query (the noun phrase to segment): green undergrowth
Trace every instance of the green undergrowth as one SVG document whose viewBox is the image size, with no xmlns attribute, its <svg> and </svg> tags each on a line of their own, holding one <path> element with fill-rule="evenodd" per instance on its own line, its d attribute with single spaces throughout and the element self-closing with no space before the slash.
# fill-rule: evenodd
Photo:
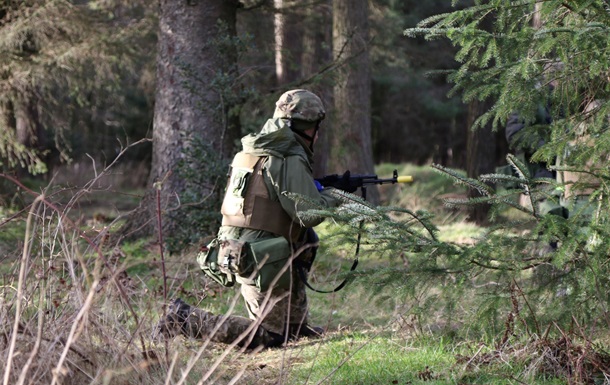
<svg viewBox="0 0 610 385">
<path fill-rule="evenodd" d="M 446 351 L 442 340 L 419 343 L 414 341 L 386 335 L 351 333 L 329 338 L 329 342 L 318 349 L 308 348 L 303 354 L 307 359 L 308 363 L 296 367 L 291 376 L 292 383 L 301 383 L 308 380 L 314 383 L 323 382 L 337 384 L 413 383 L 413 381 L 435 380 L 442 375 L 436 371 L 441 371 L 446 375 L 447 370 L 454 364 L 455 359 L 451 353 Z"/>
<path fill-rule="evenodd" d="M 196 369 L 186 372 L 190 383 L 198 383 L 205 375 L 212 379 L 204 383 L 260 385 L 271 384 L 372 384 L 429 384 L 433 385 L 450 384 L 521 384 L 557 385 L 566 383 L 564 378 L 546 372 L 535 354 L 529 355 L 530 351 L 496 350 L 493 344 L 448 340 L 440 336 L 427 335 L 415 337 L 378 328 L 371 328 L 361 331 L 342 330 L 328 333 L 321 339 L 304 339 L 279 349 L 271 349 L 256 353 L 243 353 L 236 350 L 224 350 L 221 345 L 211 344 L 201 351 L 201 344 L 194 341 L 177 338 L 168 345 L 170 354 L 177 358 L 173 368 L 161 362 L 155 375 L 173 377 L 185 370 L 197 353 Z M 214 367 L 214 372 L 210 375 L 210 367 Z"/>
<path fill-rule="evenodd" d="M 452 384 L 475 383 L 513 384 L 517 381 L 533 381 L 538 384 L 559 384 L 557 380 L 547 380 L 540 376 L 524 377 L 520 372 L 524 365 L 514 362 L 511 366 L 499 361 L 483 367 L 466 370 L 467 364 L 462 358 L 474 355 L 471 346 L 447 342 L 441 337 L 405 338 L 398 333 L 369 333 L 348 333 L 330 337 L 328 341 L 319 347 L 305 347 L 302 354 L 305 359 L 305 363 L 295 366 L 289 376 L 287 383 L 370 384 Z M 478 346 L 479 354 L 487 353 L 491 350 Z"/>
<path fill-rule="evenodd" d="M 356 234 L 329 220 L 316 228 L 321 240 L 317 258 L 310 273 L 309 282 L 317 289 L 330 291 L 346 279 L 350 282 L 340 291 L 325 294 L 308 290 L 310 323 L 327 330 L 322 340 L 304 339 L 283 348 L 245 354 L 219 345 L 178 338 L 165 342 L 151 340 L 151 333 L 169 301 L 177 297 L 217 315 L 229 313 L 247 317 L 247 312 L 238 287 L 224 288 L 205 277 L 196 263 L 197 250 L 161 254 L 155 239 L 141 239 L 103 250 L 105 264 L 98 277 L 101 283 L 95 294 L 83 337 L 75 339 L 73 355 L 83 350 L 90 359 L 83 367 L 87 379 L 65 384 L 170 384 L 229 383 L 248 384 L 563 384 L 570 363 L 586 362 L 586 350 L 563 365 L 553 366 L 562 356 L 561 336 L 579 330 L 552 329 L 544 338 L 530 329 L 537 304 L 526 303 L 518 289 L 491 281 L 484 274 L 436 280 L 435 271 L 425 271 L 411 259 L 412 255 L 397 248 L 378 249 L 364 233 L 358 253 Z M 32 254 L 39 257 L 27 260 L 29 275 L 24 286 L 25 298 L 38 298 L 39 282 L 48 295 L 28 304 L 21 321 L 26 330 L 36 330 L 38 307 L 48 316 L 45 327 L 65 338 L 91 287 L 94 265 L 101 260 L 78 235 L 58 226 L 54 218 L 41 216 L 42 224 L 32 242 Z M 465 212 L 445 207 L 442 199 L 463 195 L 464 191 L 428 167 L 405 165 L 381 165 L 377 172 L 380 178 L 390 177 L 395 167 L 400 175 L 413 175 L 413 184 L 380 186 L 381 205 L 433 212 L 439 239 L 459 245 L 475 244 L 487 230 L 465 221 Z M 20 259 L 19 243 L 25 231 L 24 219 L 6 224 L 0 233 L 0 243 L 13 244 L 2 265 L 4 291 L 0 307 L 0 316 L 11 313 L 15 299 Z M 113 212 L 113 207 L 127 210 L 130 206 L 118 195 L 102 194 L 102 199 L 91 199 L 74 209 L 82 230 L 94 237 L 104 223 L 95 222 L 95 212 Z M 106 201 L 109 211 L 97 210 Z M 357 257 L 359 265 L 352 272 L 351 267 Z M 44 358 L 53 364 L 58 356 Z M 591 338 L 598 342 L 604 334 Z M 187 380 L 179 382 L 184 372 Z M 593 359 L 604 361 L 604 355 Z M 586 339 L 577 346 L 586 346 Z"/>
</svg>

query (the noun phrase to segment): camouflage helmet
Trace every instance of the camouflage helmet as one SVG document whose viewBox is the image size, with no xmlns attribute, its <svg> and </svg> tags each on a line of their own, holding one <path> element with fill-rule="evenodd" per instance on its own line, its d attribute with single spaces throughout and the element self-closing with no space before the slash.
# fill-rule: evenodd
<svg viewBox="0 0 610 385">
<path fill-rule="evenodd" d="M 281 95 L 279 99 L 276 103 L 276 108 L 273 117 L 276 118 L 286 118 L 311 122 L 315 122 L 323 120 L 325 116 L 325 112 L 324 107 L 320 98 L 312 92 L 302 89 L 296 89 L 288 91 Z"/>
</svg>

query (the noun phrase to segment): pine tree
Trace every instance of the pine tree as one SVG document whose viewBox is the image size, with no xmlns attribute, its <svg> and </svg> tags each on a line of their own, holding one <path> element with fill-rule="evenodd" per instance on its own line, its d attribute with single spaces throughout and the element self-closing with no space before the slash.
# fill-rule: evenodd
<svg viewBox="0 0 610 385">
<path fill-rule="evenodd" d="M 464 293 L 476 293 L 481 300 L 470 312 L 484 320 L 492 333 L 503 332 L 505 310 L 514 313 L 515 303 L 521 301 L 528 310 L 519 314 L 528 333 L 541 335 L 549 325 L 567 325 L 575 319 L 582 325 L 592 325 L 604 318 L 610 303 L 606 290 L 610 273 L 608 262 L 610 239 L 608 228 L 608 156 L 610 149 L 609 114 L 610 6 L 605 1 L 516 1 L 490 0 L 424 20 L 415 28 L 405 31 L 408 36 L 423 36 L 427 39 L 447 38 L 459 48 L 456 57 L 460 64 L 456 71 L 447 71 L 448 79 L 454 84 L 453 93 L 462 95 L 464 101 L 487 101 L 492 106 L 476 120 L 473 129 L 490 123 L 496 130 L 502 128 L 511 114 L 518 111 L 525 124 L 521 141 L 537 148 L 531 159 L 520 159 L 512 154 L 507 157 L 513 175 L 494 173 L 468 178 L 460 172 L 436 165 L 435 169 L 457 183 L 479 192 L 479 197 L 461 200 L 447 200 L 446 205 L 490 205 L 491 227 L 472 245 L 460 245 L 442 241 L 428 213 L 415 213 L 395 208 L 376 208 L 358 200 L 332 213 L 334 221 L 353 225 L 351 235 L 362 230 L 371 249 L 395 257 L 401 255 L 408 260 L 409 269 L 398 268 L 376 272 L 377 279 L 385 274 L 384 282 L 402 288 L 429 314 L 445 309 L 449 318 L 465 298 Z M 542 161 L 559 174 L 569 171 L 589 176 L 572 185 L 550 178 L 538 178 L 528 167 L 529 161 Z M 561 203 L 570 209 L 569 216 L 545 214 L 538 206 L 543 201 Z M 579 209 L 571 203 L 565 190 L 592 187 Z M 540 104 L 551 106 L 552 123 L 546 127 L 535 123 Z M 509 209 L 519 213 L 511 220 L 499 217 Z M 540 27 L 534 28 L 533 18 L 540 18 Z M 355 226 L 362 219 L 363 227 Z"/>
<path fill-rule="evenodd" d="M 571 171 L 583 176 L 573 185 L 532 175 L 524 163 L 510 154 L 507 160 L 515 173 L 511 176 L 496 174 L 482 175 L 475 180 L 436 165 L 437 170 L 449 174 L 454 180 L 480 192 L 482 197 L 455 204 L 488 204 L 493 206 L 492 216 L 508 205 L 525 213 L 524 220 L 507 224 L 498 223 L 478 244 L 463 253 L 473 265 L 503 274 L 505 279 L 522 282 L 526 271 L 533 270 L 535 279 L 550 283 L 551 293 L 538 290 L 540 286 L 532 285 L 530 294 L 548 304 L 561 303 L 561 308 L 549 306 L 545 315 L 550 320 L 576 315 L 590 321 L 603 314 L 596 309 L 608 309 L 608 298 L 601 288 L 607 285 L 608 232 L 605 225 L 608 220 L 608 155 L 610 151 L 610 134 L 608 130 L 610 79 L 610 5 L 603 1 L 518 1 L 490 0 L 477 2 L 472 6 L 423 20 L 416 28 L 405 31 L 408 36 L 424 36 L 428 39 L 448 38 L 458 49 L 455 59 L 460 63 L 459 69 L 448 73 L 448 79 L 454 84 L 453 93 L 461 93 L 466 102 L 474 100 L 491 102 L 491 108 L 480 116 L 474 124 L 475 129 L 491 122 L 495 130 L 502 128 L 511 114 L 517 111 L 526 125 L 521 135 L 522 143 L 537 148 L 529 162 L 542 161 L 562 176 Z M 570 216 L 546 215 L 537 208 L 542 200 L 555 200 L 570 208 Z M 565 190 L 590 187 L 580 206 L 574 206 Z M 548 127 L 535 123 L 540 105 L 550 106 L 551 123 Z M 513 196 L 521 192 L 530 204 L 519 204 Z M 489 186 L 499 186 L 509 183 L 517 187 L 511 191 Z"/>
<path fill-rule="evenodd" d="M 48 152 L 53 147 L 59 154 L 55 156 L 65 161 L 71 158 L 78 142 L 86 140 L 86 136 L 98 138 L 96 130 L 106 130 L 122 111 L 127 95 L 117 92 L 118 86 L 139 81 L 138 71 L 143 71 L 137 56 L 147 52 L 155 40 L 151 33 L 155 18 L 148 3 L 139 1 L 125 2 L 120 0 L 104 2 L 90 1 L 84 2 L 28 0 L 0 2 L 0 164 L 5 168 L 21 167 L 32 173 L 43 173 L 47 170 Z M 93 127 L 93 121 L 104 121 L 104 124 Z M 93 143 L 100 147 L 100 140 L 91 139 Z M 117 141 L 113 136 L 113 146 Z"/>
</svg>

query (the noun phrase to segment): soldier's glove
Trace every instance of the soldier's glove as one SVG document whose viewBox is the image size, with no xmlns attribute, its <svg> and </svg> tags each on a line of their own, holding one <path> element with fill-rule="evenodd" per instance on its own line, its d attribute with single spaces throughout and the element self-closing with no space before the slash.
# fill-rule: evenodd
<svg viewBox="0 0 610 385">
<path fill-rule="evenodd" d="M 342 175 L 334 186 L 335 187 L 342 190 L 350 193 L 354 193 L 358 188 L 356 184 L 352 182 L 350 178 L 351 174 L 349 170 Z"/>
<path fill-rule="evenodd" d="M 320 192 L 324 189 L 324 185 L 323 187 L 322 185 L 318 180 L 314 179 L 314 183 L 316 187 L 318 192 Z"/>
</svg>

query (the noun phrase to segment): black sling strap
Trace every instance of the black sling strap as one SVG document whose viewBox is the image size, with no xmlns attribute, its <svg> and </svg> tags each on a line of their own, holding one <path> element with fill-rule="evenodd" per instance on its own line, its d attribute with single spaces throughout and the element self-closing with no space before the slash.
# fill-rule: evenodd
<svg viewBox="0 0 610 385">
<path fill-rule="evenodd" d="M 307 288 L 313 291 L 320 293 L 333 293 L 339 291 L 349 283 L 351 277 L 348 277 L 341 282 L 335 289 L 327 291 L 321 290 L 316 289 L 310 285 L 308 281 L 306 272 L 308 272 L 315 259 L 316 255 L 316 249 L 313 250 L 313 255 L 311 259 L 311 263 L 307 264 L 303 262 L 297 260 L 295 264 L 298 274 L 300 278 Z M 356 250 L 354 256 L 354 260 L 350 269 L 350 273 L 355 270 L 359 262 L 358 258 L 360 247 L 361 241 L 362 229 L 364 222 L 362 219 L 359 224 L 359 228 L 357 240 Z M 362 196 L 365 201 L 366 199 L 366 187 L 362 186 L 361 189 Z M 309 238 L 309 229 L 308 228 L 307 235 Z"/>
<path fill-rule="evenodd" d="M 325 290 L 320 290 L 313 287 L 308 282 L 306 273 L 307 269 L 305 265 L 301 263 L 297 263 L 296 267 L 300 278 L 307 288 L 313 291 L 320 293 L 333 293 L 338 291 L 345 287 L 350 280 L 349 277 L 342 281 L 337 287 L 332 290 L 327 291 Z M 352 265 L 350 269 L 350 272 L 355 270 L 358 264 L 358 260 L 357 256 L 354 260 Z M 359 243 L 357 249 L 359 249 Z"/>
</svg>

